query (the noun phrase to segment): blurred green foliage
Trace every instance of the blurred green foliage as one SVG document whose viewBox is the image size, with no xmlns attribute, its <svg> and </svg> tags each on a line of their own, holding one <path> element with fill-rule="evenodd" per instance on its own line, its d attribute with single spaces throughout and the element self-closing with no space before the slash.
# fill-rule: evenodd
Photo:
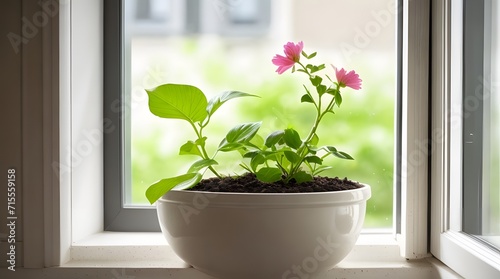
<svg viewBox="0 0 500 279">
<path fill-rule="evenodd" d="M 385 71 L 380 69 L 375 63 L 362 63 L 365 59 L 347 65 L 336 65 L 347 70 L 355 69 L 363 80 L 362 90 L 356 91 L 346 88 L 342 91 L 344 100 L 341 107 L 337 109 L 335 115 L 329 114 L 322 123 L 318 132 L 320 139 L 320 145 L 332 145 L 354 157 L 355 161 L 338 159 L 332 156 L 323 164 L 334 167 L 321 175 L 344 177 L 370 185 L 372 189 L 372 198 L 368 201 L 365 227 L 370 228 L 390 227 L 392 223 L 394 139 L 394 73 L 391 67 L 385 67 Z M 256 60 L 248 69 L 234 69 L 241 66 L 227 45 L 215 47 L 209 56 L 203 55 L 204 46 L 195 40 L 185 40 L 176 47 L 175 54 L 185 63 L 195 63 L 198 77 L 202 84 L 195 84 L 210 97 L 224 90 L 237 90 L 258 95 L 262 98 L 241 99 L 226 105 L 227 108 L 217 112 L 213 118 L 208 136 L 207 149 L 214 150 L 230 128 L 242 122 L 263 121 L 259 134 L 264 137 L 274 130 L 292 127 L 302 135 L 306 135 L 314 118 L 314 110 L 311 104 L 300 103 L 300 97 L 304 94 L 302 84 L 308 84 L 303 75 L 287 73 L 279 75 L 274 72 L 275 68 L 270 62 L 274 52 L 264 52 L 258 47 L 253 48 L 258 52 L 251 60 Z M 143 116 L 144 120 L 132 124 L 132 149 L 131 153 L 132 183 L 132 202 L 140 204 L 148 204 L 144 194 L 149 185 L 160 179 L 181 174 L 196 158 L 188 156 L 178 156 L 178 150 L 168 150 L 168 146 L 179 146 L 183 143 L 194 138 L 187 122 L 161 119 L 161 121 L 149 116 Z M 219 155 L 217 161 L 227 163 L 224 173 L 231 174 L 244 172 L 237 164 L 241 156 L 233 153 Z M 189 83 L 189 78 L 170 76 L 161 82 L 170 83 Z M 132 114 L 147 113 L 147 101 L 143 100 Z M 168 56 L 161 59 L 155 57 L 154 62 L 164 61 L 163 65 L 174 67 L 175 63 L 169 63 L 173 58 Z M 317 50 L 306 45 L 304 50 L 311 52 Z M 281 45 L 275 45 L 275 52 L 281 52 Z M 334 76 L 334 71 L 328 67 L 329 75 Z"/>
</svg>

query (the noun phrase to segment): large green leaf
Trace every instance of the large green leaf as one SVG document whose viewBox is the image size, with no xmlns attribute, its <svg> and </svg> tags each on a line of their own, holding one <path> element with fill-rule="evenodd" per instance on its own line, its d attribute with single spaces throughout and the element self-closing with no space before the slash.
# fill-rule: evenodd
<svg viewBox="0 0 500 279">
<path fill-rule="evenodd" d="M 335 147 L 331 146 L 324 146 L 320 148 L 335 156 L 342 159 L 353 160 L 354 158 L 348 154 L 344 152 L 340 151 L 338 151 Z"/>
<path fill-rule="evenodd" d="M 292 151 L 284 151 L 284 154 L 287 159 L 292 163 L 296 163 L 300 161 L 301 158 L 296 153 Z"/>
<path fill-rule="evenodd" d="M 279 130 L 273 132 L 267 137 L 265 141 L 265 145 L 268 147 L 270 147 L 274 145 L 280 141 L 283 138 L 284 132 L 283 130 Z"/>
<path fill-rule="evenodd" d="M 257 178 L 261 181 L 270 183 L 275 182 L 281 179 L 281 176 L 282 172 L 278 168 L 264 167 L 265 168 L 261 168 L 256 174 Z"/>
<path fill-rule="evenodd" d="M 149 107 L 151 112 L 155 115 L 164 118 L 182 119 L 191 122 L 191 123 L 203 121 L 207 115 L 207 99 L 201 90 L 196 87 L 188 85 L 172 84 L 163 84 L 151 90 L 146 90 L 149 97 Z"/>
<path fill-rule="evenodd" d="M 287 129 L 285 129 L 284 133 L 284 137 L 283 137 L 286 144 L 288 146 L 292 148 L 297 149 L 301 146 L 302 142 L 298 133 L 298 132 L 293 129 L 289 128 Z"/>
<path fill-rule="evenodd" d="M 239 143 L 229 143 L 225 140 L 227 139 L 223 139 L 220 144 L 218 150 L 223 152 L 227 152 L 231 151 L 240 150 L 246 151 L 246 147 L 245 144 Z"/>
<path fill-rule="evenodd" d="M 218 162 L 212 159 L 201 159 L 192 164 L 189 170 L 188 169 L 188 173 L 198 172 L 200 170 L 206 167 L 219 164 L 218 163 Z"/>
<path fill-rule="evenodd" d="M 261 122 L 255 122 L 249 123 L 241 124 L 231 129 L 228 133 L 223 141 L 219 144 L 219 150 L 224 151 L 234 150 L 234 146 L 244 144 L 248 144 L 249 142 L 257 132 L 261 126 Z"/>
<path fill-rule="evenodd" d="M 251 168 L 252 168 L 253 172 L 255 172 L 257 168 L 260 164 L 262 164 L 266 162 L 266 159 L 263 154 L 259 153 L 252 157 L 250 164 Z"/>
<path fill-rule="evenodd" d="M 195 142 L 191 141 L 188 141 L 180 147 L 179 155 L 196 155 L 202 157 L 202 155 L 197 146 Z"/>
<path fill-rule="evenodd" d="M 291 177 L 294 178 L 297 183 L 303 183 L 301 182 L 311 181 L 313 178 L 314 177 L 310 174 L 304 171 L 300 171 L 296 173 Z"/>
<path fill-rule="evenodd" d="M 306 158 L 305 156 L 305 161 L 307 161 L 307 162 L 316 164 L 321 165 L 323 161 L 320 157 L 316 156 L 307 156 Z"/>
<path fill-rule="evenodd" d="M 252 96 L 253 97 L 258 97 L 258 96 L 247 93 L 236 91 L 226 91 L 221 94 L 212 98 L 208 103 L 206 110 L 209 115 L 211 115 L 221 106 L 227 101 L 235 98 L 242 97 Z"/>
<path fill-rule="evenodd" d="M 198 173 L 190 173 L 171 178 L 163 179 L 151 185 L 146 191 L 146 196 L 149 202 L 152 204 L 158 200 L 162 196 L 172 189 L 174 188 L 179 189 L 186 189 L 191 187 L 197 184 L 201 179 L 202 175 Z"/>
<path fill-rule="evenodd" d="M 354 160 L 354 158 L 348 154 L 344 152 L 340 151 L 336 152 L 332 152 L 333 155 L 339 158 L 344 159 L 350 160 Z"/>
<path fill-rule="evenodd" d="M 261 151 L 249 151 L 251 152 L 247 152 L 242 155 L 243 158 L 252 158 L 261 153 L 259 152 Z"/>
</svg>

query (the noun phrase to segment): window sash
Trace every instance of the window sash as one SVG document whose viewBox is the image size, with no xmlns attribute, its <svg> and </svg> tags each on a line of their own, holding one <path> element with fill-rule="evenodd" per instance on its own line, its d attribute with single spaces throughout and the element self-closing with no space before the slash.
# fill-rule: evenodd
<svg viewBox="0 0 500 279">
<path fill-rule="evenodd" d="M 104 93 L 104 119 L 103 123 L 104 139 L 104 215 L 104 231 L 124 231 L 147 232 L 160 231 L 155 207 L 145 208 L 124 207 L 124 183 L 130 183 L 130 166 L 124 163 L 126 158 L 130 156 L 130 129 L 125 125 L 130 125 L 128 107 L 131 101 L 129 96 L 123 93 L 129 86 L 123 81 L 130 81 L 129 74 L 123 70 L 129 62 L 126 55 L 130 51 L 125 37 L 125 47 L 122 47 L 123 29 L 123 8 L 121 0 L 104 1 L 104 23 Z M 107 132 L 105 126 L 112 122 L 115 128 Z"/>
<path fill-rule="evenodd" d="M 432 19 L 434 27 L 432 37 L 432 121 L 431 130 L 434 136 L 432 140 L 431 167 L 431 253 L 437 258 L 464 277 L 473 278 L 480 274 L 482 278 L 498 278 L 500 274 L 500 254 L 496 252 L 467 234 L 462 232 L 462 201 L 465 194 L 462 190 L 463 164 L 463 114 L 462 107 L 463 99 L 462 95 L 463 89 L 464 51 L 462 47 L 463 39 L 463 1 L 433 1 L 432 13 Z"/>
</svg>

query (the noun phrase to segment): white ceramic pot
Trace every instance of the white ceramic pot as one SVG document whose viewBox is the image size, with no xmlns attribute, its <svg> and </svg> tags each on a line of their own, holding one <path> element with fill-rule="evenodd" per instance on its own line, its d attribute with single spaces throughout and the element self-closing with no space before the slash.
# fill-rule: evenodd
<svg viewBox="0 0 500 279">
<path fill-rule="evenodd" d="M 198 270 L 220 279 L 277 279 L 312 278 L 322 274 L 336 265 L 350 252 L 358 237 L 364 220 L 367 200 L 372 195 L 369 185 L 364 185 L 362 188 L 337 192 L 307 193 L 288 193 L 284 194 L 268 193 L 259 194 L 249 193 L 219 193 L 173 190 L 163 196 L 157 203 L 157 210 L 162 231 L 166 239 L 178 256 Z"/>
</svg>

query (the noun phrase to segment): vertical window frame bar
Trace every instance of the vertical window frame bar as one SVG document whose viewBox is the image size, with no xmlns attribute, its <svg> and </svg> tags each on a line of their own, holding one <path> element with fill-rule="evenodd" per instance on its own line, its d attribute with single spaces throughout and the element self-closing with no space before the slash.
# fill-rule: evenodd
<svg viewBox="0 0 500 279">
<path fill-rule="evenodd" d="M 136 207 L 124 207 L 124 190 L 123 183 L 129 181 L 130 167 L 125 165 L 124 159 L 128 151 L 127 147 L 130 143 L 124 140 L 127 134 L 127 126 L 130 122 L 127 118 L 127 113 L 123 113 L 130 105 L 130 95 L 125 93 L 128 88 L 124 82 L 127 78 L 127 73 L 123 71 L 124 55 L 124 42 L 122 26 L 123 5 L 122 0 L 108 0 L 103 2 L 104 14 L 103 20 L 104 28 L 104 113 L 103 129 L 104 145 L 104 231 L 138 232 L 159 232 L 160 228 L 158 223 L 156 210 L 153 206 L 148 208 Z"/>
<path fill-rule="evenodd" d="M 463 18 L 464 16 L 463 35 L 463 110 L 463 167 L 463 190 L 462 201 L 463 205 L 462 226 L 462 230 L 470 234 L 478 235 L 482 234 L 482 172 L 483 162 L 482 158 L 483 142 L 483 102 L 482 98 L 478 98 L 477 94 L 483 95 L 483 86 L 478 87 L 478 82 L 482 83 L 484 76 L 484 0 L 464 0 Z"/>
</svg>

